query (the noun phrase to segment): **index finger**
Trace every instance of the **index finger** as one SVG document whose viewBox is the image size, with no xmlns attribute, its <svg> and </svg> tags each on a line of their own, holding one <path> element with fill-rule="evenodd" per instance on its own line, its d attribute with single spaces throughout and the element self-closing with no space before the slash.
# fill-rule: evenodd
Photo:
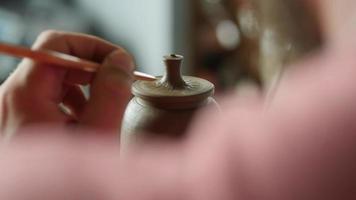
<svg viewBox="0 0 356 200">
<path fill-rule="evenodd" d="M 73 33 L 56 31 L 46 31 L 40 35 L 33 47 L 35 49 L 45 49 L 57 51 L 78 57 L 84 59 L 90 60 L 95 62 L 102 63 L 106 56 L 115 50 L 119 49 L 125 51 L 122 48 L 109 42 L 102 39 L 94 36 L 77 33 Z M 89 83 L 92 77 L 92 73 L 88 73 L 78 70 L 69 70 L 65 78 L 67 83 L 82 84 L 84 85 Z"/>
<path fill-rule="evenodd" d="M 14 76 L 19 76 L 26 80 L 25 86 L 30 88 L 31 91 L 38 91 L 41 95 L 45 95 L 45 98 L 58 99 L 60 98 L 63 83 L 78 84 L 87 84 L 91 79 L 93 74 L 77 70 L 71 70 L 64 68 L 47 64 L 32 62 L 27 60 L 21 64 L 14 74 Z M 72 33 L 56 31 L 44 31 L 38 38 L 33 46 L 33 49 L 50 50 L 72 55 L 84 59 L 86 59 L 97 62 L 102 62 L 106 56 L 115 50 L 120 49 L 124 51 L 121 47 L 111 44 L 111 43 L 97 37 L 78 33 Z"/>
</svg>

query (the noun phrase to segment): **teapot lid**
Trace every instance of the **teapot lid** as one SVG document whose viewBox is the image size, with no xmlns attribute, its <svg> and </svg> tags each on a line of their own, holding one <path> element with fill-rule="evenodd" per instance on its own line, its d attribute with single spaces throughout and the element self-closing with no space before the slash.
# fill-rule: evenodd
<svg viewBox="0 0 356 200">
<path fill-rule="evenodd" d="M 206 102 L 207 98 L 213 95 L 214 91 L 214 85 L 208 81 L 200 78 L 188 76 L 181 76 L 181 64 L 183 60 L 183 56 L 173 54 L 164 57 L 164 62 L 166 67 L 166 71 L 164 76 L 160 77 L 155 81 L 137 81 L 133 84 L 132 91 L 133 94 L 143 100 L 147 103 L 154 106 L 162 108 L 171 109 L 185 109 L 194 108 L 199 106 Z"/>
</svg>

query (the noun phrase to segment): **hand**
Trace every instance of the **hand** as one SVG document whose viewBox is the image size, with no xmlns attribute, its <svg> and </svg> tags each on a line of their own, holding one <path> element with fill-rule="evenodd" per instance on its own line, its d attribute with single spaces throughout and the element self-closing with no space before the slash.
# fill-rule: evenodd
<svg viewBox="0 0 356 200">
<path fill-rule="evenodd" d="M 67 69 L 63 67 L 42 64 L 26 59 L 22 62 L 16 70 L 0 88 L 0 128 L 2 136 L 8 136 L 18 132 L 22 129 L 30 126 L 43 125 L 54 125 L 59 128 L 63 127 L 66 128 L 70 124 L 75 124 L 81 128 L 89 128 L 94 131 L 109 132 L 118 132 L 124 111 L 130 97 L 130 85 L 132 81 L 131 75 L 134 67 L 134 62 L 130 55 L 123 49 L 110 43 L 95 37 L 81 34 L 52 31 L 46 31 L 39 36 L 32 49 L 43 49 L 52 50 L 76 56 L 81 58 L 103 63 L 97 74 L 93 74 L 86 72 Z M 88 100 L 79 85 L 90 85 L 90 96 Z M 63 106 L 67 108 L 67 112 L 63 112 Z"/>
</svg>

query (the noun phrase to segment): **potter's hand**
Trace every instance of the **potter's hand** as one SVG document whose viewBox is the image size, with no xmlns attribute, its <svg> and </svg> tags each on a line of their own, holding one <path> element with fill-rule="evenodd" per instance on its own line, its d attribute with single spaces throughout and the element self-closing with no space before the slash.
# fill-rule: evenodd
<svg viewBox="0 0 356 200">
<path fill-rule="evenodd" d="M 75 124 L 79 127 L 108 132 L 113 132 L 119 129 L 123 113 L 130 96 L 131 73 L 133 69 L 134 64 L 132 59 L 126 51 L 119 47 L 95 37 L 86 35 L 53 31 L 46 31 L 39 36 L 33 47 L 35 49 L 48 49 L 73 55 L 82 58 L 104 63 L 96 74 L 79 71 L 71 70 L 61 67 L 45 64 L 41 64 L 28 60 L 24 60 L 17 69 L 1 87 L 0 92 L 0 112 L 1 116 L 0 126 L 2 135 L 8 135 L 18 132 L 20 129 L 35 125 L 53 125 L 61 127 L 65 127 L 69 124 Z M 79 85 L 86 85 L 90 84 L 90 94 L 89 101 L 85 98 L 84 94 Z M 64 112 L 61 104 L 70 109 L 70 112 Z"/>
</svg>

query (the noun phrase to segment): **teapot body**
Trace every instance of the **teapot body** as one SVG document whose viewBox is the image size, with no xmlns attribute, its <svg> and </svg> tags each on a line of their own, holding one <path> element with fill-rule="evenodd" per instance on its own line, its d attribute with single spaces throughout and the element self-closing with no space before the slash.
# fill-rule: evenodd
<svg viewBox="0 0 356 200">
<path fill-rule="evenodd" d="M 164 57 L 164 61 L 166 68 L 165 74 L 161 77 L 157 77 L 156 81 L 136 81 L 132 87 L 132 92 L 134 96 L 127 108 L 122 122 L 121 139 L 122 147 L 126 147 L 140 143 L 145 143 L 150 140 L 155 139 L 178 139 L 183 136 L 189 126 L 192 119 L 198 110 L 209 105 L 214 105 L 217 109 L 217 105 L 212 96 L 214 92 L 214 85 L 208 81 L 197 77 L 185 76 L 181 76 L 181 62 L 184 60 L 182 56 L 172 54 Z"/>
<path fill-rule="evenodd" d="M 154 139 L 179 139 L 183 137 L 196 113 L 201 109 L 208 106 L 212 106 L 218 108 L 217 104 L 214 99 L 210 97 L 200 105 L 194 108 L 182 109 L 172 109 L 160 108 L 151 104 L 148 102 L 138 97 L 134 97 L 129 103 L 124 116 L 121 133 L 121 142 L 123 147 L 141 142 L 143 142 Z"/>
</svg>

